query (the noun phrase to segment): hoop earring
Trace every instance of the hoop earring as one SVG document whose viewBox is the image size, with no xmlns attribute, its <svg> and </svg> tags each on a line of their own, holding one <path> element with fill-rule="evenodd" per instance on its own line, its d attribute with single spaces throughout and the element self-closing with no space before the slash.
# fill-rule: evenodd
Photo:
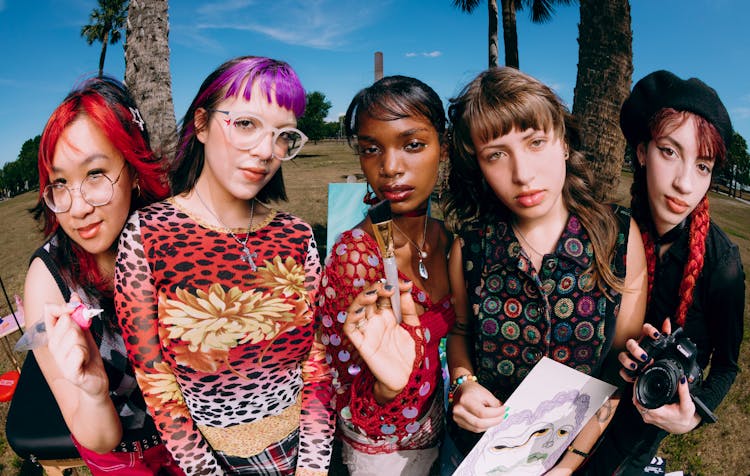
<svg viewBox="0 0 750 476">
<path fill-rule="evenodd" d="M 367 183 L 366 189 L 366 193 L 363 199 L 363 203 L 369 205 L 373 205 L 379 203 L 380 201 L 377 197 L 374 192 L 371 188 L 369 183 Z"/>
</svg>

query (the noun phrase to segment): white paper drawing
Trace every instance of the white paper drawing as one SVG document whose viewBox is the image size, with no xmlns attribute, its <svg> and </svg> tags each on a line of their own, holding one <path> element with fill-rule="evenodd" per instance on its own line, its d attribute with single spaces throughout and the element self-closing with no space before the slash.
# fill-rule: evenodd
<svg viewBox="0 0 750 476">
<path fill-rule="evenodd" d="M 548 358 L 540 360 L 506 402 L 510 410 L 507 418 L 500 424 L 488 430 L 457 469 L 453 476 L 539 475 L 549 470 L 572 442 L 579 431 L 614 391 L 615 387 Z"/>
</svg>

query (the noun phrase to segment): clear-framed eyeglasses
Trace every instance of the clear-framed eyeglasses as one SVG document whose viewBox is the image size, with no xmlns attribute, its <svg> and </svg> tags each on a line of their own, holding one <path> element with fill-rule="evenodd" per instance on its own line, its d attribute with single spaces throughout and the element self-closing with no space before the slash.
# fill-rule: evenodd
<svg viewBox="0 0 750 476">
<path fill-rule="evenodd" d="M 106 175 L 102 173 L 89 174 L 81 183 L 79 187 L 75 188 L 68 187 L 65 183 L 59 182 L 51 183 L 45 187 L 43 197 L 45 203 L 49 209 L 56 213 L 65 213 L 71 209 L 73 198 L 72 192 L 77 190 L 85 202 L 94 207 L 103 206 L 111 202 L 114 194 L 114 185 L 117 184 L 127 164 L 127 161 L 120 170 L 114 181 Z"/>
<path fill-rule="evenodd" d="M 292 159 L 296 156 L 308 140 L 307 136 L 298 129 L 290 127 L 277 128 L 268 126 L 262 118 L 249 112 L 238 112 L 214 109 L 209 109 L 208 111 L 222 114 L 226 116 L 221 118 L 222 122 L 226 125 L 228 141 L 236 148 L 242 150 L 249 150 L 258 145 L 268 132 L 272 133 L 273 157 L 283 161 Z"/>
</svg>

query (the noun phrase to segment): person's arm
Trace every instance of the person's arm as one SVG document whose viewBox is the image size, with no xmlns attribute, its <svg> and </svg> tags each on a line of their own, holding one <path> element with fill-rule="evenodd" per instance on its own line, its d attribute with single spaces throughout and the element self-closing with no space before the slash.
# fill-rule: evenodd
<svg viewBox="0 0 750 476">
<path fill-rule="evenodd" d="M 648 274 L 644 247 L 640 231 L 635 221 L 631 218 L 627 245 L 626 266 L 626 272 L 620 307 L 616 320 L 616 327 L 613 342 L 613 350 L 618 351 L 623 350 L 628 339 L 636 338 L 640 335 L 644 320 L 647 300 Z"/>
<path fill-rule="evenodd" d="M 711 274 L 707 276 L 708 286 L 706 290 L 707 302 L 704 306 L 713 348 L 710 363 L 710 370 L 703 383 L 694 393 L 710 410 L 715 410 L 729 391 L 739 371 L 738 361 L 740 348 L 744 331 L 745 276 L 739 251 L 736 246 L 732 246 L 713 268 L 703 272 Z"/>
<path fill-rule="evenodd" d="M 47 331 L 48 344 L 32 351 L 55 398 L 70 432 L 82 446 L 98 453 L 107 453 L 118 445 L 122 436 L 121 422 L 108 392 L 108 380 L 101 357 L 90 331 L 81 329 L 69 316 L 70 310 L 54 278 L 42 260 L 37 258 L 32 261 L 26 277 L 24 290 L 26 325 L 27 329 L 33 327 L 39 320 L 44 320 Z"/>
<path fill-rule="evenodd" d="M 451 382 L 455 382 L 459 377 L 474 376 L 474 371 L 470 355 L 470 350 L 473 344 L 471 330 L 469 326 L 469 316 L 471 315 L 464 276 L 461 243 L 460 238 L 453 241 L 449 259 L 449 277 L 456 317 L 454 328 L 450 331 L 447 341 L 447 358 Z M 468 379 L 455 389 L 453 396 L 453 418 L 460 427 L 473 432 L 482 432 L 493 426 L 502 422 L 506 415 L 502 403 L 484 387 L 475 381 Z"/>
<path fill-rule="evenodd" d="M 158 294 L 141 239 L 139 216 L 136 211 L 126 224 L 120 239 L 115 270 L 115 302 L 119 321 L 129 358 L 134 367 L 136 378 L 157 428 L 169 451 L 187 475 L 205 475 L 224 474 L 210 446 L 198 429 L 190 414 L 175 376 L 161 351 L 162 344 L 158 330 Z"/>
<path fill-rule="evenodd" d="M 597 441 L 611 421 L 616 409 L 620 402 L 619 396 L 613 396 L 605 402 L 581 430 L 573 441 L 566 450 L 553 468 L 544 475 L 549 476 L 558 476 L 571 475 L 584 461 L 592 451 Z"/>
<path fill-rule="evenodd" d="M 317 315 L 313 326 L 314 333 L 313 342 L 308 358 L 303 364 L 303 381 L 300 422 L 300 443 L 296 475 L 323 475 L 328 474 L 334 429 L 334 414 L 330 403 L 332 393 L 330 368 L 325 360 L 325 348 L 321 342 L 320 322 Z M 320 265 L 319 254 L 311 233 L 311 238 L 305 262 L 305 284 L 308 306 L 315 307 L 320 281 Z"/>
<path fill-rule="evenodd" d="M 703 306 L 707 313 L 706 318 L 710 323 L 712 351 L 709 374 L 700 387 L 692 391 L 710 410 L 714 410 L 726 395 L 735 379 L 738 371 L 737 363 L 743 332 L 744 300 L 744 275 L 737 247 L 732 247 L 712 269 L 704 269 L 708 285 L 705 291 L 706 301 Z M 655 409 L 647 410 L 639 404 L 634 396 L 633 403 L 641 413 L 644 422 L 657 426 L 668 432 L 675 434 L 683 434 L 692 430 L 700 424 L 702 420 L 691 397 L 691 393 L 686 379 L 682 379 L 678 385 L 678 402 Z M 628 353 L 620 353 L 620 360 L 624 368 L 633 369 L 637 362 L 644 353 L 640 345 L 634 341 L 628 341 Z M 644 325 L 643 335 L 653 339 L 658 335 L 658 331 L 650 325 Z M 662 333 L 671 333 L 670 320 L 666 319 Z"/>
</svg>

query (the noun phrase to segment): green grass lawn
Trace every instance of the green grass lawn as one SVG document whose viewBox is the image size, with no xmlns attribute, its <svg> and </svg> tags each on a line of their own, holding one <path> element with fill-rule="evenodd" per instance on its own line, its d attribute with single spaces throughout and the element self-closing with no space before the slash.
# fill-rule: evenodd
<svg viewBox="0 0 750 476">
<path fill-rule="evenodd" d="M 685 436 L 670 436 L 662 446 L 661 454 L 667 458 L 669 471 L 682 470 L 694 475 L 737 475 L 750 473 L 750 453 L 747 449 L 744 430 L 750 426 L 750 381 L 746 378 L 750 351 L 747 341 L 750 337 L 750 327 L 746 324 L 744 341 L 740 359 L 741 372 L 736 383 L 718 411 L 719 423 L 705 426 Z M 318 244 L 324 246 L 327 206 L 327 182 L 343 182 L 348 175 L 361 174 L 358 161 L 344 142 L 321 142 L 306 146 L 301 156 L 282 167 L 290 201 L 282 207 L 303 218 L 314 227 Z M 10 295 L 22 293 L 25 273 L 29 256 L 42 241 L 36 224 L 26 210 L 34 204 L 37 196 L 35 191 L 0 202 L 0 274 Z M 746 271 L 750 268 L 750 205 L 712 192 L 710 196 L 712 217 L 740 247 Z M 3 431 L 0 435 L 0 475 L 18 475 L 19 461 L 8 445 Z M 618 192 L 621 203 L 627 204 L 631 176 L 624 172 Z M 0 353 L 0 373 L 13 368 L 6 343 L 1 343 L 4 351 Z M 0 402 L 0 427 L 3 428 L 9 404 Z M 0 306 L 0 316 L 9 313 L 3 297 Z M 19 335 L 10 335 L 7 342 L 12 346 Z M 745 319 L 747 323 L 750 311 L 746 308 Z M 748 289 L 746 276 L 746 303 Z"/>
</svg>

